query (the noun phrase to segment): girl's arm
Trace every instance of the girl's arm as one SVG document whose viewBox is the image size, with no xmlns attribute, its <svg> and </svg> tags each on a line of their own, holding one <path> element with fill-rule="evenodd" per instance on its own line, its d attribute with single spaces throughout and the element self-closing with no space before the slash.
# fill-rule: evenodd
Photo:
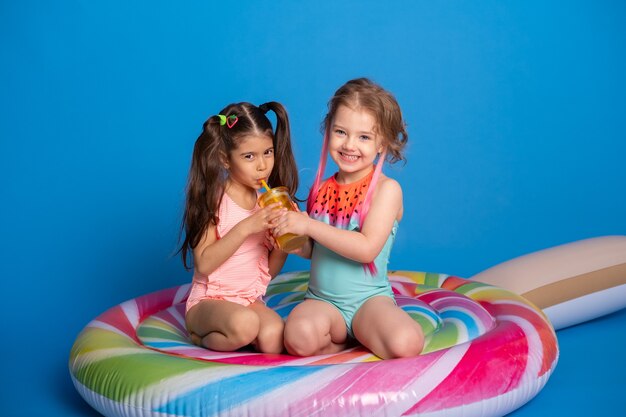
<svg viewBox="0 0 626 417">
<path fill-rule="evenodd" d="M 288 252 L 290 254 L 294 254 L 306 259 L 310 259 L 312 254 L 312 250 L 313 244 L 312 239 L 309 238 L 302 247 Z M 276 225 L 279 220 L 283 217 L 283 210 L 276 210 L 269 214 L 268 220 L 272 228 Z M 308 215 L 305 211 L 300 211 L 297 205 L 294 204 L 295 212 L 291 212 L 302 216 L 308 219 Z M 280 233 L 283 234 L 283 232 Z"/>
<path fill-rule="evenodd" d="M 268 263 L 270 276 L 273 278 L 280 272 L 286 260 L 288 254 L 277 248 L 274 248 L 269 254 L 269 258 Z"/>
<path fill-rule="evenodd" d="M 313 242 L 311 238 L 309 238 L 306 242 L 301 248 L 294 252 L 295 253 L 300 256 L 306 259 L 311 259 L 312 252 Z"/>
<path fill-rule="evenodd" d="M 306 234 L 315 241 L 342 256 L 361 263 L 367 263 L 372 262 L 382 249 L 392 229 L 394 220 L 400 220 L 402 213 L 402 191 L 399 185 L 395 180 L 381 176 L 374 194 L 363 228 L 360 232 L 339 229 L 316 220 L 291 212 L 284 211 L 281 216 L 275 223 L 279 235 L 290 232 L 300 234 Z"/>
<path fill-rule="evenodd" d="M 251 216 L 239 222 L 227 233 L 219 239 L 217 239 L 216 232 L 216 226 L 212 224 L 208 227 L 203 237 L 197 246 L 193 249 L 194 261 L 194 266 L 197 272 L 203 275 L 209 275 L 235 253 L 249 235 L 266 230 L 269 225 L 267 218 L 270 211 L 275 207 L 275 203 L 258 211 Z"/>
<path fill-rule="evenodd" d="M 292 254 L 294 254 L 306 259 L 310 259 L 312 254 L 312 247 L 313 243 L 312 239 L 308 238 L 302 247 L 293 250 L 287 253 Z"/>
</svg>

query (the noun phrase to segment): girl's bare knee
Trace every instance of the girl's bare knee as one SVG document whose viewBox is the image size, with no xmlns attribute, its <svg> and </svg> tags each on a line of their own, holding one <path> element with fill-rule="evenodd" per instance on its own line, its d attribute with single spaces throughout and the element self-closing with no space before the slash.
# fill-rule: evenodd
<svg viewBox="0 0 626 417">
<path fill-rule="evenodd" d="M 301 320 L 288 322 L 285 328 L 284 341 L 285 347 L 288 353 L 297 356 L 311 356 L 317 353 L 318 349 L 319 337 L 317 333 L 317 330 L 312 322 Z"/>
<path fill-rule="evenodd" d="M 412 329 L 408 329 L 394 335 L 392 339 L 385 341 L 386 350 L 390 358 L 403 358 L 416 356 L 420 354 L 423 349 L 424 342 L 424 338 L 421 331 L 412 331 Z"/>
<path fill-rule="evenodd" d="M 282 320 L 277 322 L 264 325 L 259 332 L 257 339 L 257 349 L 263 353 L 281 353 L 284 347 L 283 343 L 284 325 Z"/>
<path fill-rule="evenodd" d="M 232 313 L 227 320 L 227 337 L 232 343 L 241 347 L 245 346 L 253 342 L 258 337 L 260 326 L 260 320 L 257 314 L 250 310 L 246 309 L 241 309 Z"/>
</svg>

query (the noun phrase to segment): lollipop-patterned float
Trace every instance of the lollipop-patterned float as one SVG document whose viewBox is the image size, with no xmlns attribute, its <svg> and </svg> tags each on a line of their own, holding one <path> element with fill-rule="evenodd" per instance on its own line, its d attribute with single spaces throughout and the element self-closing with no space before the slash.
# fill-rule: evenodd
<svg viewBox="0 0 626 417">
<path fill-rule="evenodd" d="M 111 309 L 89 323 L 77 338 L 70 355 L 70 370 L 75 386 L 88 403 L 106 416 L 286 416 L 501 416 L 523 405 L 541 390 L 557 363 L 558 349 L 554 330 L 542 312 L 520 296 L 498 287 L 441 274 L 397 271 L 389 274 L 397 301 L 426 331 L 425 351 L 419 356 L 405 359 L 381 360 L 359 346 L 337 354 L 304 358 L 285 355 L 269 355 L 246 351 L 228 353 L 211 351 L 191 345 L 184 326 L 184 304 L 188 289 L 186 285 L 133 299 Z M 284 273 L 273 280 L 266 297 L 267 303 L 284 317 L 302 299 L 308 280 L 308 272 Z"/>
</svg>

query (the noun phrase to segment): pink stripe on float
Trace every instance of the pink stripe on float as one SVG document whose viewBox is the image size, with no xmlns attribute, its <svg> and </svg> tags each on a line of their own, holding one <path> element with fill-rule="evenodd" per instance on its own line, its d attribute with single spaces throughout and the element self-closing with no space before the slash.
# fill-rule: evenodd
<svg viewBox="0 0 626 417">
<path fill-rule="evenodd" d="M 174 316 L 169 309 L 159 314 L 157 317 L 165 321 L 170 325 L 178 330 L 182 334 L 186 336 L 188 335 L 187 329 L 179 322 L 178 317 Z M 184 312 L 183 315 L 184 318 Z"/>
<path fill-rule="evenodd" d="M 420 401 L 402 415 L 407 415 L 431 412 L 469 404 L 498 396 L 514 389 L 518 386 L 524 373 L 528 359 L 529 346 L 523 331 L 520 327 L 510 322 L 501 323 L 489 333 L 474 340 L 463 358 L 452 372 L 432 391 Z"/>
<path fill-rule="evenodd" d="M 166 309 L 173 305 L 173 302 L 177 294 L 179 287 L 173 287 L 153 293 L 141 296 L 135 299 L 138 308 L 140 321 L 143 321 L 148 316 Z"/>
<path fill-rule="evenodd" d="M 510 303 L 495 304 L 487 303 L 483 303 L 486 309 L 496 316 L 510 315 L 522 318 L 530 323 L 538 334 L 542 344 L 541 346 L 543 355 L 541 368 L 538 377 L 551 371 L 554 361 L 557 359 L 558 351 L 557 341 L 554 335 L 554 331 L 549 323 L 537 312 L 533 310 L 528 306 L 517 305 Z"/>
<path fill-rule="evenodd" d="M 318 413 L 322 415 L 341 415 L 349 406 L 358 415 L 369 415 L 382 407 L 388 406 L 390 402 L 398 401 L 397 395 L 403 395 L 405 387 L 418 379 L 423 373 L 427 372 L 444 355 L 446 351 L 439 351 L 430 354 L 409 359 L 401 359 L 373 362 L 369 364 L 360 364 L 334 379 L 331 383 L 322 387 L 313 394 L 303 398 L 291 406 L 291 410 L 298 410 L 298 416 L 309 416 Z"/>
<path fill-rule="evenodd" d="M 288 364 L 294 360 L 294 356 L 275 354 L 254 354 L 250 355 L 246 355 L 234 356 L 216 359 L 212 357 L 211 361 L 227 364 L 231 364 L 253 366 L 278 366 Z"/>
<path fill-rule="evenodd" d="M 140 340 L 137 338 L 135 326 L 129 320 L 121 306 L 119 305 L 111 308 L 96 318 L 96 320 L 100 321 L 109 325 L 119 330 L 139 344 L 141 344 Z"/>
<path fill-rule="evenodd" d="M 444 298 L 459 297 L 464 297 L 456 293 L 448 290 L 438 289 L 434 289 L 436 290 L 431 290 L 425 293 L 418 294 L 415 298 L 424 302 L 430 305 L 432 303 Z"/>
</svg>

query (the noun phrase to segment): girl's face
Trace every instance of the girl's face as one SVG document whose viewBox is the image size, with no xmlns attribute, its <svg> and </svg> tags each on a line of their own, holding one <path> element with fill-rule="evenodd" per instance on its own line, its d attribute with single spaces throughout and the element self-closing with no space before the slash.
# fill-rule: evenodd
<svg viewBox="0 0 626 417">
<path fill-rule="evenodd" d="M 338 180 L 344 183 L 351 183 L 359 180 L 371 172 L 375 158 L 383 150 L 382 139 L 375 132 L 375 118 L 369 111 L 360 109 L 356 110 L 341 104 L 337 110 L 330 127 L 329 138 L 329 154 L 339 168 Z"/>
<path fill-rule="evenodd" d="M 242 138 L 239 143 L 239 146 L 230 152 L 226 166 L 229 172 L 229 180 L 232 185 L 240 185 L 248 188 L 257 189 L 261 188 L 261 180 L 267 180 L 274 166 L 274 150 L 272 138 L 265 135 L 250 135 Z"/>
</svg>

